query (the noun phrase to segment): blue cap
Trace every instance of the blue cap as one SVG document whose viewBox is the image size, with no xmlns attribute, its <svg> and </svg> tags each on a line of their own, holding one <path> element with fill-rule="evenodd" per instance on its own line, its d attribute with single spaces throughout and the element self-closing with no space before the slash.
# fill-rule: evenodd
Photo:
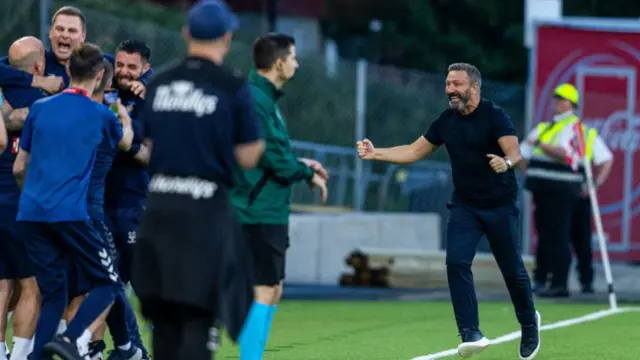
<svg viewBox="0 0 640 360">
<path fill-rule="evenodd" d="M 225 2 L 220 0 L 201 0 L 192 7 L 188 13 L 188 27 L 190 35 L 193 39 L 202 40 L 214 40 L 222 37 L 225 33 L 237 30 L 239 23 L 237 16 L 231 10 Z"/>
</svg>

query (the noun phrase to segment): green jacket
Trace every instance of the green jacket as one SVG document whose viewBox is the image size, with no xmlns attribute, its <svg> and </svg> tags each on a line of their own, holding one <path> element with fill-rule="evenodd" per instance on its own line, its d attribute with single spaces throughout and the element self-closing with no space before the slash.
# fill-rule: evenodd
<svg viewBox="0 0 640 360">
<path fill-rule="evenodd" d="M 293 154 L 286 124 L 276 103 L 283 94 L 271 82 L 252 70 L 249 76 L 249 81 L 256 109 L 256 114 L 259 120 L 266 145 L 264 154 L 255 169 L 243 170 L 237 174 L 235 183 L 231 193 L 231 200 L 237 220 L 244 224 L 289 224 L 291 190 L 294 183 L 310 179 L 313 175 L 313 170 L 298 160 Z"/>
</svg>

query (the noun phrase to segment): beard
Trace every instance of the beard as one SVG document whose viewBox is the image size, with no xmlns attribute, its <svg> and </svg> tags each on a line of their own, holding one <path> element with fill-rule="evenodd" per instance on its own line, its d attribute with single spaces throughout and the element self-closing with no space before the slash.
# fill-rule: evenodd
<svg viewBox="0 0 640 360">
<path fill-rule="evenodd" d="M 139 81 L 139 79 L 142 74 L 140 74 L 137 76 L 124 75 L 120 75 L 120 76 L 116 74 L 115 78 L 116 82 L 115 85 L 122 90 L 128 90 L 128 86 L 129 87 L 131 82 L 135 81 Z"/>
<path fill-rule="evenodd" d="M 455 93 L 448 94 L 449 100 L 449 105 L 452 109 L 460 111 L 466 108 L 471 97 L 471 89 L 469 89 L 463 93 L 457 92 L 453 92 Z"/>
</svg>

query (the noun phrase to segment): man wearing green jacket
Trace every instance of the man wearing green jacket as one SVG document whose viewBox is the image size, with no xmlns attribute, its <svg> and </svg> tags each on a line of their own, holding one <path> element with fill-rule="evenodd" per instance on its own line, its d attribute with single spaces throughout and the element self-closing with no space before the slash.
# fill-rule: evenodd
<svg viewBox="0 0 640 360">
<path fill-rule="evenodd" d="M 251 72 L 249 79 L 258 119 L 260 120 L 266 147 L 264 154 L 256 168 L 244 171 L 239 174 L 231 194 L 231 199 L 237 219 L 242 225 L 244 235 L 252 252 L 255 270 L 255 292 L 256 298 L 239 340 L 241 360 L 260 360 L 264 351 L 274 313 L 282 293 L 282 282 L 285 276 L 285 254 L 289 244 L 289 230 L 290 200 L 292 186 L 297 182 L 306 181 L 312 190 L 317 187 L 321 190 L 321 200 L 326 202 L 327 194 L 326 182 L 327 173 L 320 163 L 313 160 L 296 158 L 292 151 L 286 124 L 280 112 L 276 102 L 283 94 L 280 90 L 285 83 L 293 77 L 298 66 L 295 51 L 295 42 L 292 37 L 282 34 L 269 34 L 257 39 L 254 44 L 253 55 L 256 70 Z"/>
</svg>

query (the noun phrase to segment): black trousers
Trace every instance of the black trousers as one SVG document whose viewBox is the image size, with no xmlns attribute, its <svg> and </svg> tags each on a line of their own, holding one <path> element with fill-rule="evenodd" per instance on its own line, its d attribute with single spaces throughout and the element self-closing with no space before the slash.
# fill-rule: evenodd
<svg viewBox="0 0 640 360">
<path fill-rule="evenodd" d="M 209 329 L 212 324 L 213 314 L 198 308 L 167 302 L 154 302 L 145 304 L 154 326 L 153 331 L 153 357 L 157 360 L 212 360 L 212 355 L 207 346 L 209 338 Z"/>
<path fill-rule="evenodd" d="M 534 219 L 538 237 L 536 256 L 536 268 L 534 272 L 534 280 L 537 285 L 547 285 L 551 274 L 551 287 L 566 287 L 572 258 L 571 251 L 571 240 L 572 218 L 574 206 L 577 200 L 577 195 L 564 192 L 534 192 L 533 196 L 535 204 Z"/>
<path fill-rule="evenodd" d="M 592 255 L 593 251 L 592 247 L 591 206 L 589 198 L 579 198 L 575 203 L 573 208 L 571 230 L 571 239 L 574 251 L 577 258 L 577 271 L 579 275 L 579 280 L 582 285 L 591 285 L 594 279 L 593 260 Z"/>
<path fill-rule="evenodd" d="M 449 204 L 450 214 L 447 229 L 446 262 L 448 283 L 456 320 L 460 333 L 479 330 L 479 320 L 477 300 L 473 282 L 472 263 L 476 253 L 477 246 L 482 237 L 486 236 L 498 266 L 502 274 L 511 298 L 518 321 L 523 326 L 535 324 L 535 311 L 531 283 L 521 256 L 521 245 L 518 240 L 519 228 L 519 209 L 513 204 L 491 208 L 480 209 L 461 204 Z"/>
</svg>

